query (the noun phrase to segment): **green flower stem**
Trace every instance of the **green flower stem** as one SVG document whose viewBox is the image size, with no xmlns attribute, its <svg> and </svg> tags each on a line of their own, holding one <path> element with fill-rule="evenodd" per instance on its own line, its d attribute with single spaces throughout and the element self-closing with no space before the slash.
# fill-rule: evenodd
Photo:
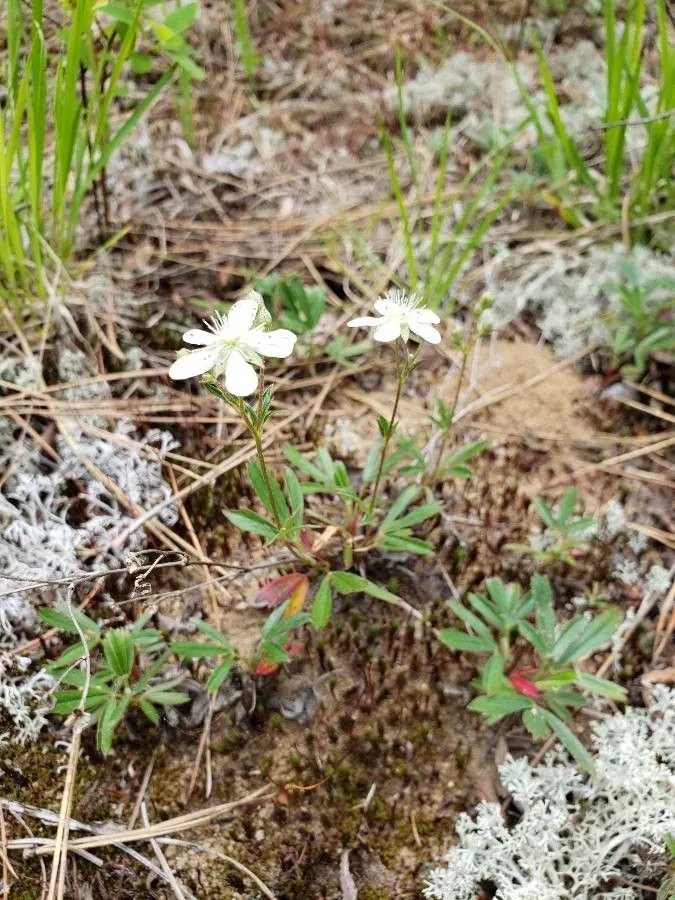
<svg viewBox="0 0 675 900">
<path fill-rule="evenodd" d="M 275 496 L 272 490 L 270 477 L 264 456 L 261 437 L 256 427 L 249 430 L 255 442 L 256 451 L 264 483 L 269 496 L 275 523 L 280 532 L 282 528 L 282 522 L 277 505 Z"/>
<path fill-rule="evenodd" d="M 260 466 L 261 473 L 270 501 L 273 517 L 277 528 L 280 534 L 283 528 L 283 524 L 272 488 L 271 479 L 264 455 L 264 451 L 262 443 L 262 431 L 258 423 L 252 422 L 246 412 L 244 403 L 241 399 L 237 405 L 240 414 L 255 444 L 257 458 Z M 299 548 L 285 537 L 283 539 L 284 544 L 291 554 L 299 561 L 316 569 L 317 561 Z M 258 401 L 258 416 L 260 419 L 260 413 L 262 406 L 262 391 L 260 391 Z"/>
<path fill-rule="evenodd" d="M 408 364 L 401 368 L 397 347 L 396 363 L 397 375 L 397 388 L 391 414 L 383 441 L 378 469 L 369 505 L 367 511 L 367 517 L 370 518 L 373 513 L 381 481 L 385 463 L 388 446 L 394 431 L 403 385 L 407 376 L 409 368 Z"/>
</svg>

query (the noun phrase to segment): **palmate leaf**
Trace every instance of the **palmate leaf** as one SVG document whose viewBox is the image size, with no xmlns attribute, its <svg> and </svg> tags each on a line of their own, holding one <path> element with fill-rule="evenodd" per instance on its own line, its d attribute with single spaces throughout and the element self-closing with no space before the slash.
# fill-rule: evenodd
<svg viewBox="0 0 675 900">
<path fill-rule="evenodd" d="M 118 676 L 128 676 L 132 669 L 134 658 L 134 648 L 132 636 L 128 631 L 110 631 L 106 635 L 103 641 L 103 652 L 112 672 Z"/>
</svg>

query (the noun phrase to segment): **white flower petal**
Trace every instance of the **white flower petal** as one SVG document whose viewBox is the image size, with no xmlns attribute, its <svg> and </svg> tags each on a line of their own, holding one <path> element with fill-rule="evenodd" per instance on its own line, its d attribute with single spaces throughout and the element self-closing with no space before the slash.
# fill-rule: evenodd
<svg viewBox="0 0 675 900">
<path fill-rule="evenodd" d="M 262 297 L 256 291 L 251 291 L 245 296 L 233 304 L 228 313 L 227 318 L 227 328 L 232 337 L 236 337 L 241 336 L 250 330 L 253 326 L 262 303 Z"/>
<path fill-rule="evenodd" d="M 258 377 L 254 368 L 237 349 L 233 349 L 228 356 L 225 371 L 225 384 L 227 391 L 236 396 L 241 397 L 245 397 L 250 395 L 255 392 L 258 382 Z"/>
<path fill-rule="evenodd" d="M 362 317 L 358 317 L 349 321 L 347 324 L 348 327 L 375 327 L 383 324 L 387 320 L 381 317 L 367 316 Z"/>
<path fill-rule="evenodd" d="M 183 337 L 183 341 L 189 344 L 207 346 L 213 343 L 217 338 L 216 334 L 200 329 L 192 329 L 184 333 Z"/>
<path fill-rule="evenodd" d="M 396 303 L 389 297 L 382 297 L 375 301 L 374 306 L 375 311 L 384 316 L 390 315 L 393 311 L 397 311 L 400 309 L 400 305 Z"/>
<path fill-rule="evenodd" d="M 385 320 L 373 333 L 374 340 L 381 342 L 388 342 L 393 341 L 400 337 L 401 333 L 401 327 L 398 321 Z"/>
<path fill-rule="evenodd" d="M 419 337 L 428 342 L 433 344 L 437 344 L 441 342 L 441 334 L 434 328 L 430 325 L 411 320 L 409 323 L 410 330 Z"/>
<path fill-rule="evenodd" d="M 423 307 L 415 310 L 410 313 L 409 318 L 409 322 L 418 322 L 421 324 L 426 324 L 435 325 L 439 324 L 441 320 L 437 313 L 430 309 L 425 307 Z"/>
<path fill-rule="evenodd" d="M 285 329 L 279 329 L 269 332 L 257 329 L 250 332 L 245 338 L 245 343 L 263 356 L 279 358 L 286 358 L 292 354 L 297 338 L 295 334 L 289 330 Z"/>
<path fill-rule="evenodd" d="M 183 356 L 179 357 L 172 365 L 169 370 L 169 376 L 175 380 L 181 380 L 203 374 L 210 370 L 216 362 L 221 351 L 221 348 L 217 346 L 210 346 L 198 350 L 192 351 Z"/>
</svg>

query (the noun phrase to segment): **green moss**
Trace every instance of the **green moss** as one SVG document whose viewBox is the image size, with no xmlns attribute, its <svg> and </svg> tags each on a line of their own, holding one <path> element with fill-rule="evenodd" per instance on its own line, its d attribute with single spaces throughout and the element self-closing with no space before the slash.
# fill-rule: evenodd
<svg viewBox="0 0 675 900">
<path fill-rule="evenodd" d="M 359 889 L 359 895 L 360 900 L 390 900 L 391 894 L 389 890 L 379 886 L 369 884 L 364 887 Z"/>
<path fill-rule="evenodd" d="M 269 722 L 270 728 L 277 730 L 282 731 L 284 722 L 283 717 L 280 713 L 275 712 L 270 715 Z"/>
</svg>

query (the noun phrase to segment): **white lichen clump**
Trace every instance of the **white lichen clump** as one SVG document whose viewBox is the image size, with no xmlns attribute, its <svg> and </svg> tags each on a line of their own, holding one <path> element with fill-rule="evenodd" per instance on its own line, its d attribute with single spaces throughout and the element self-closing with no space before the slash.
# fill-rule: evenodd
<svg viewBox="0 0 675 900">
<path fill-rule="evenodd" d="M 587 255 L 557 252 L 519 269 L 516 275 L 496 274 L 495 304 L 486 314 L 486 320 L 495 329 L 500 329 L 527 310 L 534 312 L 544 340 L 551 343 L 558 354 L 564 357 L 573 355 L 591 342 L 607 343 L 611 322 L 622 310 L 619 296 L 607 286 L 620 282 L 620 266 L 623 261 L 631 261 L 643 284 L 672 276 L 673 257 L 656 253 L 645 247 L 636 247 L 629 254 L 621 244 L 608 247 L 593 246 Z M 520 262 L 509 253 L 500 260 L 492 261 L 495 268 L 502 262 L 505 269 Z M 645 299 L 648 307 L 663 301 L 663 293 L 655 292 Z"/>
<path fill-rule="evenodd" d="M 36 609 L 40 604 L 36 589 L 46 583 L 120 565 L 124 553 L 145 547 L 144 532 L 137 530 L 118 552 L 111 545 L 134 521 L 133 515 L 91 473 L 79 457 L 87 459 L 124 492 L 131 502 L 144 510 L 170 497 L 171 489 L 162 476 L 162 458 L 177 445 L 170 433 L 155 429 L 133 442 L 134 425 L 122 419 L 110 439 L 92 438 L 72 422 L 69 429 L 80 456 L 59 437 L 54 443 L 60 462 L 51 462 L 27 439 L 16 441 L 12 427 L 6 424 L 0 431 L 0 468 L 8 474 L 0 492 L 0 744 L 10 739 L 21 742 L 34 739 L 45 723 L 44 714 L 53 681 L 42 673 L 30 674 L 15 660 L 10 667 L 7 652 L 20 646 L 39 631 Z M 167 507 L 160 516 L 170 525 L 178 517 L 175 508 Z M 53 598 L 65 597 L 65 585 L 49 585 Z M 14 727 L 7 730 L 5 711 Z"/>
<path fill-rule="evenodd" d="M 459 845 L 448 851 L 445 868 L 433 870 L 424 890 L 425 897 L 437 900 L 473 900 L 481 895 L 480 883 L 495 885 L 497 900 L 575 900 L 637 898 L 641 895 L 625 887 L 625 881 L 648 882 L 662 880 L 667 870 L 666 838 L 675 832 L 675 692 L 662 686 L 655 688 L 650 709 L 630 708 L 593 725 L 595 775 L 583 774 L 558 752 L 549 753 L 542 764 L 535 768 L 525 759 L 508 759 L 500 768 L 501 779 L 522 815 L 516 825 L 507 827 L 499 804 L 482 803 L 474 820 L 464 813 L 457 822 Z"/>
</svg>

